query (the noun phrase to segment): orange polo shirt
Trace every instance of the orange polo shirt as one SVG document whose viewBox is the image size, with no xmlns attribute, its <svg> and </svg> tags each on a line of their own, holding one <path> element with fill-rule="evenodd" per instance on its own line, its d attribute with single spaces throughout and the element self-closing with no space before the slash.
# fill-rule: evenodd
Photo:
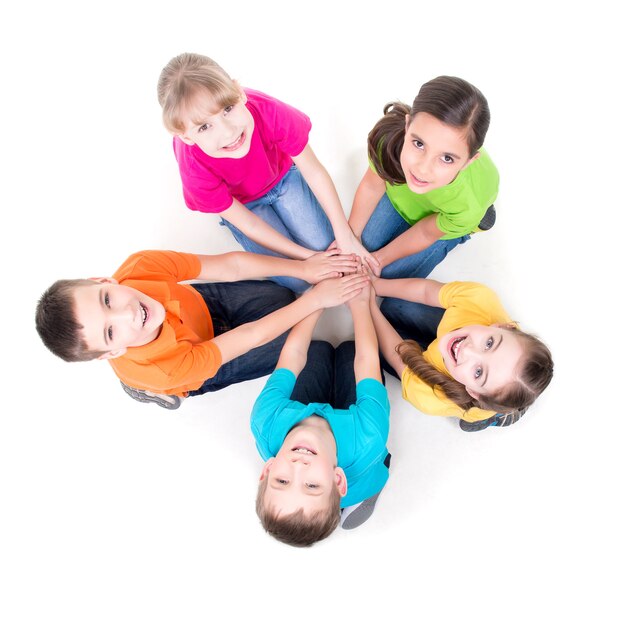
<svg viewBox="0 0 626 626">
<path fill-rule="evenodd" d="M 218 348 L 211 340 L 214 336 L 212 321 L 209 311 L 201 295 L 191 286 L 179 282 L 197 278 L 202 267 L 197 255 L 167 251 L 144 251 L 131 255 L 114 274 L 119 283 L 131 287 L 161 303 L 167 312 L 158 338 L 142 346 L 128 348 L 125 354 L 109 361 L 115 372 L 122 381 L 131 387 L 155 392 L 184 396 L 188 391 L 197 389 L 208 379 L 214 376 L 223 361 Z"/>
</svg>

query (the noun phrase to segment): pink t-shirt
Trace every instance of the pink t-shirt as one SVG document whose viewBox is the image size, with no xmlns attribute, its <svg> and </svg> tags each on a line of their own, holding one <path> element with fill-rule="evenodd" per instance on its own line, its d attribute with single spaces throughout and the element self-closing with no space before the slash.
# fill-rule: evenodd
<svg viewBox="0 0 626 626">
<path fill-rule="evenodd" d="M 291 157 L 299 155 L 307 145 L 311 123 L 308 116 L 294 108 L 261 92 L 245 89 L 247 97 L 246 106 L 252 115 L 255 125 L 248 154 L 241 159 L 213 158 L 207 155 L 196 145 L 189 146 L 175 136 L 173 144 L 181 175 L 185 202 L 190 209 L 210 213 L 218 213 L 230 208 L 234 197 L 244 204 L 261 197 L 274 187 L 287 172 L 293 163 Z"/>
</svg>

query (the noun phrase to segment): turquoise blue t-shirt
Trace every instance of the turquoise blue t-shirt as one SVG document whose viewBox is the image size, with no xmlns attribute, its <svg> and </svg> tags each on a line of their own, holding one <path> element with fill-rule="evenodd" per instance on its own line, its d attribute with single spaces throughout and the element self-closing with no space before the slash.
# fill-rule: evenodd
<svg viewBox="0 0 626 626">
<path fill-rule="evenodd" d="M 386 389 L 382 383 L 370 378 L 361 380 L 356 387 L 356 403 L 342 411 L 324 403 L 313 403 L 306 405 L 290 399 L 297 378 L 291 370 L 281 368 L 275 371 L 270 377 L 254 405 L 251 418 L 251 428 L 256 441 L 257 448 L 264 461 L 276 455 L 289 431 L 301 421 L 313 415 L 323 417 L 328 421 L 337 445 L 338 466 L 345 471 L 349 491 L 341 500 L 341 507 L 350 506 L 370 497 L 381 491 L 388 479 L 389 471 L 384 462 L 388 454 L 386 443 L 388 439 L 390 406 Z"/>
</svg>

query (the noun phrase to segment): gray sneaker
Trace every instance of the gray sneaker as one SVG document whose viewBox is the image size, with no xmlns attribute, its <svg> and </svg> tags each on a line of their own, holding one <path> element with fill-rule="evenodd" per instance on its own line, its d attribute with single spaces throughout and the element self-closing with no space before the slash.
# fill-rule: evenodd
<svg viewBox="0 0 626 626">
<path fill-rule="evenodd" d="M 144 391 L 133 388 L 120 381 L 123 389 L 133 399 L 143 403 L 154 403 L 163 408 L 170 410 L 175 410 L 180 407 L 182 400 L 179 396 L 171 395 L 153 395 L 149 394 Z"/>
<path fill-rule="evenodd" d="M 347 507 L 342 510 L 340 524 L 343 529 L 350 530 L 356 528 L 361 525 L 369 519 L 373 512 L 378 498 L 381 492 L 357 504 Z"/>
<path fill-rule="evenodd" d="M 515 410 L 505 414 L 501 413 L 497 414 L 490 418 L 475 422 L 471 422 L 460 419 L 459 425 L 462 430 L 466 432 L 475 432 L 483 430 L 491 426 L 502 427 L 507 427 L 517 422 L 525 413 L 528 407 L 519 410 Z"/>
</svg>

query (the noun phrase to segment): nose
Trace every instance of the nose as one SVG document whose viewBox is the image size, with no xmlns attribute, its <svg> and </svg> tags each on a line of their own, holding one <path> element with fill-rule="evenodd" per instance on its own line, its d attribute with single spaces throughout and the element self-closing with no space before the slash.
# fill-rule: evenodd
<svg viewBox="0 0 626 626">
<path fill-rule="evenodd" d="M 293 464 L 294 463 L 300 463 L 303 465 L 307 466 L 311 463 L 310 462 L 306 457 L 302 456 L 297 456 L 292 459 Z"/>
<path fill-rule="evenodd" d="M 135 312 L 130 304 L 125 305 L 111 310 L 109 316 L 111 321 L 122 322 L 133 322 L 135 317 Z"/>
</svg>

